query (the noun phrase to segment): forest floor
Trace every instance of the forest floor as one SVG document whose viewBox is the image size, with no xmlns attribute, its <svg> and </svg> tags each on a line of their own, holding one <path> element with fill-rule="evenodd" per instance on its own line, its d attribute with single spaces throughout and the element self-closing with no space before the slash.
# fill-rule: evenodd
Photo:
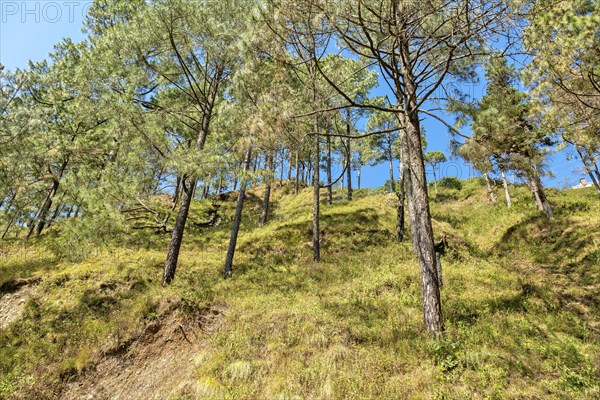
<svg viewBox="0 0 600 400">
<path fill-rule="evenodd" d="M 265 227 L 259 227 L 261 187 L 250 190 L 231 279 L 223 281 L 221 274 L 236 196 L 224 196 L 219 202 L 220 226 L 203 228 L 188 226 L 175 281 L 166 289 L 159 285 L 169 236 L 137 231 L 99 245 L 78 243 L 78 257 L 65 256 L 58 225 L 49 234 L 25 244 L 16 240 L 0 243 L 0 398 L 63 399 L 257 399 L 296 398 L 319 399 L 411 398 L 420 399 L 600 399 L 600 200 L 592 190 L 548 191 L 557 218 L 549 223 L 535 209 L 525 187 L 512 187 L 514 207 L 492 206 L 480 181 L 463 181 L 461 190 L 442 188 L 431 204 L 436 237 L 446 234 L 451 248 L 443 259 L 445 284 L 442 294 L 446 330 L 441 340 L 431 339 L 422 329 L 421 296 L 418 267 L 408 241 L 395 243 L 395 196 L 374 190 L 356 191 L 354 201 L 348 202 L 341 191 L 335 191 L 334 205 L 322 204 L 322 263 L 311 261 L 311 189 L 291 196 L 289 184 L 274 190 L 273 217 Z M 195 201 L 190 216 L 193 221 L 206 221 L 211 201 Z"/>
</svg>

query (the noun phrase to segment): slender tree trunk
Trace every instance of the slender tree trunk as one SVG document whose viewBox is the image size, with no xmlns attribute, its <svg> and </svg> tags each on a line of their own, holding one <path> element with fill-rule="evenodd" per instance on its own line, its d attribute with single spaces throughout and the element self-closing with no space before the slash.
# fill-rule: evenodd
<svg viewBox="0 0 600 400">
<path fill-rule="evenodd" d="M 266 184 L 264 196 L 263 200 L 263 204 L 260 222 L 260 225 L 263 226 L 265 225 L 268 219 L 270 198 L 271 190 L 271 183 L 273 179 L 274 167 L 273 159 L 273 155 L 271 155 L 267 161 L 267 165 L 268 171 L 267 170 L 266 180 L 265 184 Z"/>
<path fill-rule="evenodd" d="M 591 168 L 595 173 L 596 178 L 600 183 L 600 171 L 598 167 L 598 166 L 594 160 L 591 160 Z"/>
<path fill-rule="evenodd" d="M 237 240 L 241 223 L 243 207 L 246 194 L 247 178 L 246 180 L 245 174 L 249 167 L 251 158 L 252 148 L 250 145 L 246 152 L 244 166 L 244 176 L 241 183 L 236 208 L 230 240 L 223 272 L 225 278 L 232 276 L 232 268 L 237 242 Z"/>
<path fill-rule="evenodd" d="M 327 182 L 328 204 L 332 204 L 333 200 L 332 189 L 332 173 L 331 144 L 331 138 L 328 134 L 327 137 Z"/>
<path fill-rule="evenodd" d="M 442 263 L 441 258 L 445 253 L 447 245 L 447 240 L 445 234 L 439 242 L 435 244 L 436 258 L 436 268 L 438 279 L 438 284 L 441 288 L 444 284 L 442 269 Z"/>
<path fill-rule="evenodd" d="M 547 199 L 540 179 L 536 172 L 533 172 L 529 178 L 530 182 L 530 187 L 533 193 L 534 198 L 538 208 L 538 210 L 544 212 L 549 220 L 553 220 L 553 212 L 550 204 Z"/>
<path fill-rule="evenodd" d="M 357 170 L 357 184 L 359 191 L 361 188 L 361 166 L 359 166 Z"/>
<path fill-rule="evenodd" d="M 296 196 L 299 192 L 299 153 L 297 150 L 295 158 L 295 179 L 294 192 Z"/>
<path fill-rule="evenodd" d="M 236 191 L 238 184 L 238 174 L 237 172 L 234 175 L 234 180 L 233 191 Z M 237 171 L 243 166 L 241 162 L 237 164 L 236 172 Z"/>
<path fill-rule="evenodd" d="M 493 204 L 496 205 L 497 203 L 497 199 L 492 187 L 491 182 L 489 176 L 487 172 L 486 172 L 483 174 L 486 182 L 488 193 Z"/>
<path fill-rule="evenodd" d="M 55 208 L 53 213 L 52 214 L 52 215 L 48 222 L 47 227 L 50 228 L 59 215 L 63 208 L 63 205 L 60 201 Z M 62 198 L 61 196 L 61 200 L 62 202 Z"/>
<path fill-rule="evenodd" d="M 285 149 L 282 149 L 280 165 L 280 166 L 279 187 L 283 187 L 283 178 L 284 172 L 285 154 Z"/>
<path fill-rule="evenodd" d="M 553 220 L 553 212 L 545 193 L 542 183 L 539 177 L 537 179 L 537 188 L 542 205 L 543 210 L 546 214 L 549 220 Z"/>
<path fill-rule="evenodd" d="M 173 230 L 163 274 L 162 283 L 163 286 L 171 283 L 175 276 L 178 258 L 183 238 L 184 231 L 191 203 L 194 195 L 195 187 L 197 183 L 194 179 L 187 179 L 183 178 L 181 184 L 181 203 Z"/>
<path fill-rule="evenodd" d="M 390 178 L 389 189 L 391 193 L 395 193 L 395 186 L 393 170 L 393 157 L 392 152 L 391 145 L 390 143 L 387 150 L 388 156 L 388 161 Z"/>
<path fill-rule="evenodd" d="M 592 160 L 591 165 L 592 170 L 595 172 L 596 179 L 599 183 L 600 181 L 600 171 L 597 164 Z"/>
<path fill-rule="evenodd" d="M 164 167 L 161 167 L 159 171 L 156 184 L 152 193 L 152 194 L 156 195 L 157 194 L 159 190 L 162 177 L 164 171 Z"/>
<path fill-rule="evenodd" d="M 537 207 L 538 211 L 543 211 L 543 205 L 541 201 L 541 199 L 539 195 L 539 191 L 537 190 L 537 186 L 534 178 L 530 175 L 529 177 L 528 175 L 528 185 L 532 193 L 532 196 Z"/>
<path fill-rule="evenodd" d="M 292 178 L 293 156 L 291 149 L 289 150 L 288 151 L 288 158 L 287 181 L 291 183 L 292 182 Z"/>
<path fill-rule="evenodd" d="M 220 195 L 222 191 L 223 181 L 223 177 L 221 176 L 219 176 L 218 184 L 216 194 L 218 196 Z"/>
<path fill-rule="evenodd" d="M 179 176 L 177 176 L 176 180 L 176 184 L 174 192 L 172 199 L 173 207 L 176 207 L 177 204 L 179 199 L 181 184 L 181 177 Z"/>
<path fill-rule="evenodd" d="M 40 235 L 44 228 L 46 223 L 47 214 L 50 209 L 52 205 L 53 199 L 57 192 L 60 184 L 60 181 L 68 164 L 69 160 L 65 159 L 61 165 L 57 176 L 53 178 L 53 183 L 51 188 L 48 193 L 48 194 L 38 212 L 34 218 L 31 222 L 26 238 L 27 240 L 33 232 L 37 220 L 37 227 L 35 230 L 35 235 L 38 236 Z M 48 171 L 51 172 L 50 166 Z"/>
<path fill-rule="evenodd" d="M 587 154 L 589 162 L 590 168 L 595 175 L 596 181 L 600 183 L 600 169 L 598 168 L 597 161 L 597 157 L 595 157 L 593 150 L 591 150 L 588 146 L 584 146 L 585 150 L 586 155 Z"/>
<path fill-rule="evenodd" d="M 435 164 L 433 167 L 434 183 L 434 187 L 436 198 L 438 194 L 437 181 L 436 173 L 435 168 Z"/>
<path fill-rule="evenodd" d="M 424 321 L 426 330 L 432 334 L 439 334 L 443 329 L 443 321 L 440 294 L 436 266 L 435 248 L 427 188 L 425 169 L 423 159 L 419 119 L 417 110 L 409 105 L 409 112 L 406 119 L 403 149 L 403 157 L 406 163 L 406 188 L 408 200 L 409 218 L 409 224 L 412 236 L 413 248 L 418 257 L 421 270 L 422 299 L 423 303 Z"/>
<path fill-rule="evenodd" d="M 31 220 L 29 224 L 29 228 L 25 238 L 26 240 L 30 238 L 36 229 L 36 222 L 44 219 L 48 209 L 50 208 L 52 203 L 52 199 L 55 194 L 58 187 L 58 181 L 54 178 L 52 186 L 37 212 Z"/>
<path fill-rule="evenodd" d="M 404 174 L 401 170 L 399 180 L 399 185 L 397 193 L 397 227 L 397 233 L 396 237 L 398 242 L 402 242 L 404 240 L 405 230 L 405 179 Z"/>
<path fill-rule="evenodd" d="M 13 216 L 9 221 L 9 222 L 6 227 L 6 228 L 3 233 L 1 239 L 4 240 L 9 231 L 12 226 L 13 226 L 16 219 L 16 216 Z"/>
<path fill-rule="evenodd" d="M 436 252 L 436 269 L 438 280 L 438 285 L 440 288 L 443 287 L 444 284 L 442 271 L 441 254 L 440 254 Z"/>
<path fill-rule="evenodd" d="M 347 186 L 347 198 L 350 202 L 353 198 L 352 177 L 351 163 L 352 165 L 352 156 L 351 139 L 348 137 L 346 140 L 346 151 L 347 153 L 346 158 L 346 162 Z M 352 129 L 350 110 L 346 108 L 346 132 L 347 136 L 351 136 L 351 127 Z"/>
<path fill-rule="evenodd" d="M 320 172 L 320 147 L 318 131 L 319 133 L 319 119 L 318 114 L 315 114 L 313 121 L 313 131 L 316 133 L 314 137 L 313 174 L 313 259 L 318 262 L 320 259 L 320 229 L 319 225 L 320 221 Z M 313 101 L 316 105 L 316 88 L 313 87 Z"/>
<path fill-rule="evenodd" d="M 600 193 L 600 185 L 594 174 L 592 170 L 591 163 L 592 165 L 591 160 L 586 157 L 582 150 L 579 146 L 575 145 L 575 147 L 581 159 L 585 169 L 591 179 L 593 184 L 595 187 L 599 195 Z"/>
<path fill-rule="evenodd" d="M 182 188 L 183 192 L 182 201 L 176 220 L 171 237 L 166 260 L 163 272 L 162 285 L 164 286 L 170 284 L 174 278 L 178 259 L 190 206 L 193 198 L 197 182 L 196 178 L 188 178 L 189 184 L 186 188 L 186 180 L 184 176 L 182 179 Z M 217 94 L 218 85 L 213 81 L 211 85 L 210 100 L 208 108 L 202 117 L 202 124 L 199 133 L 196 148 L 201 151 L 204 148 L 209 129 L 214 101 Z"/>
<path fill-rule="evenodd" d="M 509 208 L 510 208 L 512 204 L 508 183 L 506 176 L 506 175 L 503 169 L 500 169 L 501 173 L 502 179 L 505 195 L 507 206 Z"/>
</svg>

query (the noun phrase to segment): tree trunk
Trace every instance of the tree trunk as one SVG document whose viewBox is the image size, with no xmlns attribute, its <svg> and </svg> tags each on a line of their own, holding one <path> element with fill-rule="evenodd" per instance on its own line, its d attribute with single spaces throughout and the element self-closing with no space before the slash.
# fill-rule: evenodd
<svg viewBox="0 0 600 400">
<path fill-rule="evenodd" d="M 25 238 L 26 240 L 30 238 L 34 232 L 39 230 L 39 223 L 36 230 L 36 222 L 44 219 L 46 214 L 52 203 L 52 199 L 55 194 L 58 187 L 58 180 L 53 180 L 52 186 L 37 212 L 31 220 L 29 224 L 29 228 Z"/>
<path fill-rule="evenodd" d="M 595 172 L 596 179 L 600 184 L 600 171 L 596 163 L 592 160 L 591 165 L 592 170 Z"/>
<path fill-rule="evenodd" d="M 357 184 L 359 191 L 361 188 L 361 167 L 359 166 L 357 170 Z"/>
<path fill-rule="evenodd" d="M 174 278 L 180 249 L 183 239 L 184 231 L 190 207 L 194 194 L 197 182 L 196 178 L 189 178 L 189 184 L 186 188 L 185 176 L 182 179 L 182 188 L 183 192 L 182 201 L 173 230 L 165 264 L 163 272 L 162 286 L 170 284 Z M 204 148 L 209 129 L 210 122 L 212 115 L 213 104 L 217 93 L 217 86 L 215 82 L 211 89 L 209 102 L 207 110 L 202 117 L 202 125 L 199 132 L 196 148 L 201 151 Z"/>
<path fill-rule="evenodd" d="M 594 154 L 594 150 L 589 148 L 588 146 L 584 146 L 587 156 L 590 168 L 595 175 L 596 181 L 600 183 L 600 171 L 597 164 L 597 158 Z"/>
<path fill-rule="evenodd" d="M 390 178 L 389 189 L 391 193 L 395 193 L 395 186 L 393 170 L 393 157 L 392 153 L 391 144 L 390 144 L 387 151 L 388 155 L 389 173 Z"/>
<path fill-rule="evenodd" d="M 50 228 L 59 215 L 62 210 L 64 205 L 60 202 L 59 202 L 55 208 L 54 212 L 53 212 L 51 217 L 49 221 L 48 222 L 47 227 Z M 62 197 L 61 195 L 61 200 L 59 201 L 62 201 Z"/>
<path fill-rule="evenodd" d="M 443 330 L 443 322 L 441 300 L 436 268 L 435 246 L 429 206 L 429 201 L 422 147 L 419 119 L 416 96 L 417 90 L 411 73 L 403 62 L 403 75 L 405 83 L 405 94 L 402 103 L 406 108 L 404 122 L 404 128 L 401 132 L 403 161 L 405 165 L 406 193 L 408 198 L 409 224 L 411 231 L 413 249 L 419 259 L 421 280 L 424 323 L 426 329 L 430 334 L 439 335 Z M 405 60 L 410 60 L 410 52 L 407 41 L 403 41 L 400 45 L 400 50 Z"/>
<path fill-rule="evenodd" d="M 444 283 L 443 280 L 442 267 L 441 258 L 441 254 L 440 254 L 436 252 L 436 269 L 438 280 L 438 285 L 440 288 L 443 287 Z"/>
<path fill-rule="evenodd" d="M 331 148 L 331 138 L 328 134 L 327 137 L 327 182 L 328 204 L 332 204 L 333 200 L 332 189 L 332 174 L 331 167 L 332 169 Z"/>
<path fill-rule="evenodd" d="M 436 268 L 438 279 L 438 283 L 440 287 L 444 286 L 441 257 L 445 254 L 447 243 L 446 235 L 445 234 L 439 242 L 435 244 L 436 258 Z"/>
<path fill-rule="evenodd" d="M 398 190 L 396 194 L 397 196 L 397 233 L 396 237 L 398 242 L 402 242 L 404 238 L 405 230 L 405 175 L 402 170 L 400 173 Z"/>
<path fill-rule="evenodd" d="M 266 181 L 265 194 L 264 193 L 262 212 L 260 221 L 260 225 L 263 226 L 265 225 L 268 219 L 270 198 L 271 190 L 271 182 L 272 184 L 274 170 L 273 155 L 270 155 L 266 163 L 266 166 L 268 169 L 266 177 Z"/>
<path fill-rule="evenodd" d="M 280 166 L 279 187 L 283 187 L 283 178 L 284 172 L 285 154 L 285 149 L 282 149 L 280 165 Z"/>
<path fill-rule="evenodd" d="M 157 181 L 153 191 L 152 194 L 154 195 L 158 194 L 162 177 L 164 171 L 164 167 L 161 167 L 158 173 Z"/>
<path fill-rule="evenodd" d="M 294 192 L 296 196 L 299 192 L 299 153 L 297 150 L 295 160 L 295 181 Z"/>
<path fill-rule="evenodd" d="M 26 238 L 27 240 L 33 232 L 35 225 L 36 221 L 38 221 L 37 227 L 35 230 L 35 235 L 39 236 L 43 230 L 46 223 L 47 214 L 51 207 L 53 199 L 57 192 L 60 184 L 60 181 L 68 164 L 69 160 L 65 159 L 62 164 L 58 172 L 58 176 L 53 177 L 53 183 L 51 188 L 48 193 L 48 194 L 38 212 L 34 218 L 31 222 Z M 48 171 L 51 172 L 50 166 Z"/>
<path fill-rule="evenodd" d="M 550 204 L 547 199 L 540 179 L 536 172 L 533 172 L 529 179 L 530 183 L 530 187 L 532 191 L 538 210 L 544 212 L 549 220 L 553 220 L 553 212 Z"/>
<path fill-rule="evenodd" d="M 10 229 L 13 225 L 16 219 L 16 215 L 10 219 L 8 224 L 7 224 L 6 228 L 3 233 L 1 239 L 4 239 L 9 231 Z"/>
<path fill-rule="evenodd" d="M 179 176 L 177 176 L 176 180 L 176 184 L 174 192 L 172 199 L 173 207 L 175 208 L 178 202 L 180 193 L 181 181 L 181 177 Z"/>
<path fill-rule="evenodd" d="M 223 182 L 223 177 L 221 176 L 219 176 L 218 184 L 216 194 L 218 197 L 221 194 Z"/>
<path fill-rule="evenodd" d="M 507 206 L 509 208 L 510 208 L 512 204 L 509 189 L 508 182 L 506 176 L 506 175 L 503 169 L 500 169 L 501 173 L 502 179 L 505 195 Z"/>
<path fill-rule="evenodd" d="M 349 136 L 346 140 L 346 162 L 347 186 L 347 198 L 350 202 L 353 198 L 352 177 L 351 165 L 352 159 L 351 138 L 350 140 Z M 346 133 L 348 137 L 351 133 L 351 119 L 350 110 L 346 108 Z"/>
<path fill-rule="evenodd" d="M 292 171 L 293 161 L 292 159 L 293 155 L 291 150 L 288 150 L 288 154 L 289 156 L 288 158 L 287 181 L 291 183 L 292 181 Z"/>
<path fill-rule="evenodd" d="M 232 191 L 236 191 L 238 184 L 238 175 L 237 170 L 242 167 L 242 163 L 238 163 L 237 166 L 236 171 L 234 175 L 234 183 Z"/>
<path fill-rule="evenodd" d="M 184 178 L 181 183 L 181 203 L 173 230 L 166 261 L 164 268 L 162 282 L 163 286 L 171 283 L 174 278 L 180 249 L 183 240 L 183 236 L 189 210 L 194 194 L 197 181 L 193 179 L 188 180 Z"/>
<path fill-rule="evenodd" d="M 491 182 L 489 176 L 487 172 L 486 172 L 483 174 L 486 182 L 488 193 L 493 204 L 496 205 L 497 203 L 497 199 L 492 187 Z"/>
<path fill-rule="evenodd" d="M 250 145 L 246 152 L 244 166 L 244 175 L 240 187 L 232 229 L 223 272 L 225 278 L 232 276 L 232 268 L 234 256 L 236 248 L 237 240 L 241 223 L 243 207 L 246 194 L 247 179 L 245 175 L 250 165 L 252 148 Z"/>
<path fill-rule="evenodd" d="M 581 159 L 585 169 L 589 177 L 591 178 L 592 182 L 596 189 L 599 195 L 600 193 L 600 185 L 594 174 L 592 170 L 591 163 L 592 165 L 591 160 L 586 157 L 582 150 L 579 146 L 575 146 L 576 149 Z"/>
<path fill-rule="evenodd" d="M 320 181 L 319 177 L 320 163 L 320 152 L 319 135 L 316 134 L 314 138 L 313 173 L 313 259 L 318 262 L 320 259 L 320 232 L 319 227 L 320 219 Z M 318 115 L 315 113 L 313 124 L 314 133 L 318 132 L 319 126 Z M 314 99 L 316 103 L 316 89 L 314 89 Z"/>
</svg>

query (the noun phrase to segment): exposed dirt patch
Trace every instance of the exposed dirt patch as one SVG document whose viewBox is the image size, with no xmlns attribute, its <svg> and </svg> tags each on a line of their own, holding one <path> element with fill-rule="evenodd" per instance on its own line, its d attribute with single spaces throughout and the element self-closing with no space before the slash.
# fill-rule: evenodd
<svg viewBox="0 0 600 400">
<path fill-rule="evenodd" d="M 23 313 L 28 299 L 31 295 L 35 287 L 36 280 L 19 280 L 6 283 L 0 287 L 0 329 L 3 329 L 13 322 L 19 319 Z"/>
<path fill-rule="evenodd" d="M 138 399 L 168 399 L 185 389 L 194 378 L 195 361 L 204 348 L 204 337 L 217 329 L 223 321 L 221 308 L 213 307 L 204 311 L 192 318 L 185 318 L 175 311 L 147 325 L 142 334 L 134 340 L 104 354 L 97 363 L 72 382 L 67 384 L 68 388 L 60 398 L 64 399 L 109 399 L 113 400 Z"/>
</svg>

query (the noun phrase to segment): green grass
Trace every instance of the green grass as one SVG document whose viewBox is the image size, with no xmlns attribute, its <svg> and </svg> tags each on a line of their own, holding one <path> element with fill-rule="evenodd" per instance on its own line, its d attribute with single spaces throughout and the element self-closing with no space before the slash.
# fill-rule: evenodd
<svg viewBox="0 0 600 400">
<path fill-rule="evenodd" d="M 172 305 L 190 313 L 214 303 L 225 309 L 223 326 L 206 337 L 206 350 L 198 355 L 195 381 L 181 398 L 253 399 L 258 398 L 303 398 L 362 399 L 367 398 L 464 399 L 587 399 L 600 397 L 600 297 L 600 202 L 592 190 L 550 191 L 557 218 L 550 224 L 538 215 L 525 188 L 513 187 L 514 208 L 490 205 L 481 181 L 464 181 L 462 189 L 442 189 L 432 204 L 435 235 L 447 234 L 452 248 L 443 260 L 446 285 L 442 291 L 446 331 L 441 340 L 433 340 L 422 330 L 421 293 L 417 265 L 408 242 L 394 243 L 395 197 L 375 191 L 360 191 L 352 203 L 335 191 L 335 205 L 322 204 L 323 262 L 314 264 L 311 255 L 311 189 L 293 197 L 287 188 L 275 190 L 274 216 L 265 228 L 258 226 L 260 188 L 255 189 L 247 204 L 232 279 L 223 281 L 221 275 L 234 201 L 225 201 L 220 211 L 224 217 L 221 227 L 187 230 L 174 285 L 165 289 L 159 285 L 168 237 L 142 232 L 126 240 L 116 240 L 82 261 L 71 262 L 55 257 L 51 235 L 31 244 L 36 256 L 16 255 L 17 241 L 3 247 L 2 283 L 24 277 L 39 277 L 42 282 L 27 306 L 25 316 L 0 333 L 0 398 L 16 394 L 52 398 L 63 388 L 67 380 L 88 368 L 101 355 L 127 345 L 148 322 Z M 202 222 L 207 203 L 197 202 L 191 216 Z"/>
</svg>

